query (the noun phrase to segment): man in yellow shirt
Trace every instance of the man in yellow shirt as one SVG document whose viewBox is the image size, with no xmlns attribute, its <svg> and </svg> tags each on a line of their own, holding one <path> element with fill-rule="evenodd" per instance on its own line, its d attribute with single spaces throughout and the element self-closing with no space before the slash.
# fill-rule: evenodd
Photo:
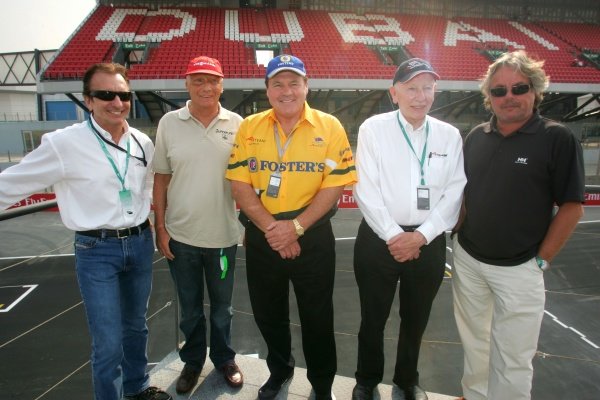
<svg viewBox="0 0 600 400">
<path fill-rule="evenodd" d="M 231 180 L 233 196 L 242 210 L 240 218 L 246 227 L 246 255 L 248 287 L 255 320 L 268 346 L 267 362 L 271 376 L 258 392 L 259 399 L 272 399 L 293 375 L 295 362 L 291 352 L 291 336 L 289 324 L 289 280 L 294 285 L 302 328 L 303 347 L 307 366 L 307 376 L 313 387 L 317 400 L 333 398 L 331 387 L 337 369 L 333 319 L 332 297 L 335 271 L 335 241 L 330 222 L 343 188 L 357 181 L 352 154 L 344 129 L 335 117 L 310 108 L 306 101 L 308 82 L 303 62 L 294 56 L 280 55 L 269 62 L 266 75 L 267 96 L 273 109 L 247 117 L 241 124 L 230 160 L 226 177 Z"/>
</svg>

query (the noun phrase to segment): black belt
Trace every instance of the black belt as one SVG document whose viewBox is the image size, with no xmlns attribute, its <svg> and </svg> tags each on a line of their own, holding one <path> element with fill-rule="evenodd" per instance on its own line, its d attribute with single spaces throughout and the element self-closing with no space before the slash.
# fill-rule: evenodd
<svg viewBox="0 0 600 400">
<path fill-rule="evenodd" d="M 418 227 L 419 229 L 419 225 L 413 226 L 406 226 L 400 225 L 400 227 L 404 230 L 402 231 L 409 232 L 414 232 Z"/>
<path fill-rule="evenodd" d="M 148 219 L 140 225 L 134 227 L 112 230 L 114 229 L 100 229 L 84 231 L 77 231 L 76 233 L 81 235 L 95 237 L 106 237 L 125 238 L 132 235 L 140 235 L 150 224 Z"/>
</svg>

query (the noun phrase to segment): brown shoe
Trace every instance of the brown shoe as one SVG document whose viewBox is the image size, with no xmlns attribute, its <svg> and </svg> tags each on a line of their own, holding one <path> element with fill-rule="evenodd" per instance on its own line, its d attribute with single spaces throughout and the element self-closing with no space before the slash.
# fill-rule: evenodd
<svg viewBox="0 0 600 400">
<path fill-rule="evenodd" d="M 236 363 L 232 360 L 221 367 L 221 372 L 223 373 L 226 383 L 230 386 L 234 388 L 241 387 L 244 382 L 243 375 Z"/>
<path fill-rule="evenodd" d="M 179 394 L 183 394 L 188 392 L 192 390 L 197 383 L 202 369 L 197 370 L 187 364 L 186 364 L 181 372 L 176 384 L 176 392 Z"/>
</svg>

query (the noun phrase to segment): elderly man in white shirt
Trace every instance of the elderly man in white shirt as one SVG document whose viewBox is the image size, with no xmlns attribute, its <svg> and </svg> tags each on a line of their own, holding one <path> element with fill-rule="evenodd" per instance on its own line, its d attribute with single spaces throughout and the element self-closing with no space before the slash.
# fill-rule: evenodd
<svg viewBox="0 0 600 400">
<path fill-rule="evenodd" d="M 63 224 L 75 232 L 75 256 L 77 277 L 86 312 L 92 343 L 92 369 L 95 400 L 150 400 L 170 400 L 171 396 L 156 387 L 150 386 L 146 350 L 148 335 L 146 314 L 152 281 L 153 238 L 148 218 L 150 211 L 152 180 L 151 164 L 155 148 L 147 135 L 129 126 L 125 119 L 129 114 L 132 96 L 125 67 L 119 64 L 103 63 L 93 65 L 86 71 L 83 81 L 83 96 L 91 115 L 88 120 L 44 135 L 40 146 L 28 155 L 18 164 L 7 169 L 0 174 L 0 209 L 4 209 L 31 194 L 53 185 Z"/>
<path fill-rule="evenodd" d="M 445 231 L 451 229 L 457 221 L 466 180 L 463 165 L 462 140 L 457 128 L 427 115 L 433 103 L 436 80 L 440 78 L 427 61 L 420 59 L 411 59 L 402 63 L 396 71 L 390 93 L 399 110 L 374 116 L 366 120 L 359 129 L 357 154 L 358 182 L 354 189 L 354 194 L 364 218 L 359 228 L 354 251 L 354 266 L 361 304 L 361 319 L 356 377 L 357 382 L 352 395 L 353 400 L 372 399 L 374 388 L 382 381 L 384 368 L 383 333 L 399 281 L 400 313 L 401 322 L 393 381 L 398 386 L 401 399 L 427 400 L 427 394 L 419 385 L 417 366 L 421 340 L 427 324 L 432 304 L 444 276 L 446 248 Z"/>
</svg>

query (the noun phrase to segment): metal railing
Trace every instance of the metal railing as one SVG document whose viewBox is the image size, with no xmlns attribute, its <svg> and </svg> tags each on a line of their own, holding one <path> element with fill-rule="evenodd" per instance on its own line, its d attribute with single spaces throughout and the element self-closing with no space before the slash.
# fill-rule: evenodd
<svg viewBox="0 0 600 400">
<path fill-rule="evenodd" d="M 21 216 L 26 215 L 45 210 L 52 208 L 57 206 L 57 200 L 50 200 L 34 204 L 15 208 L 6 210 L 0 212 L 0 221 L 6 220 Z"/>
</svg>

